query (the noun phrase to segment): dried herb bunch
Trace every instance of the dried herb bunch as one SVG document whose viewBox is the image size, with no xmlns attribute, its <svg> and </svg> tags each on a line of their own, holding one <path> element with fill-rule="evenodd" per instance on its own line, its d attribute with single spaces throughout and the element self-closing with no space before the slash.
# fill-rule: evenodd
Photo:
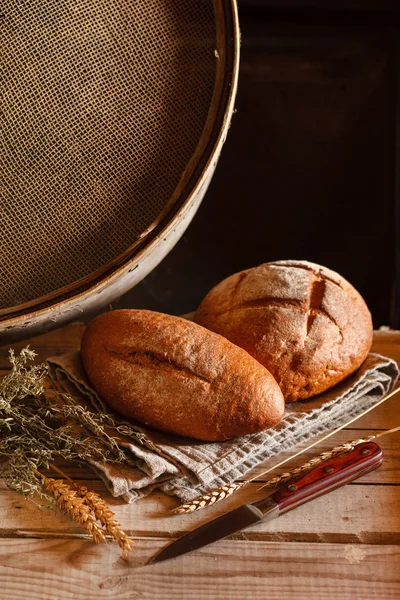
<svg viewBox="0 0 400 600">
<path fill-rule="evenodd" d="M 120 461 L 125 459 L 115 440 L 107 434 L 105 426 L 113 425 L 108 414 L 97 414 L 75 404 L 67 395 L 56 392 L 45 394 L 47 370 L 45 365 L 27 367 L 27 363 L 35 358 L 36 354 L 29 347 L 22 350 L 19 356 L 15 356 L 13 350 L 9 351 L 12 371 L 0 381 L 0 454 L 3 458 L 0 468 L 0 473 L 9 487 L 28 496 L 34 493 L 41 494 L 41 485 L 35 473 L 35 469 L 48 468 L 50 463 L 60 457 L 74 461 L 101 460 L 109 460 Z M 65 404 L 58 402 L 56 397 L 62 397 Z"/>
<path fill-rule="evenodd" d="M 48 389 L 47 369 L 45 365 L 26 366 L 35 358 L 36 353 L 27 347 L 17 357 L 11 349 L 8 356 L 12 366 L 11 372 L 0 381 L 0 476 L 4 478 L 8 487 L 31 499 L 33 495 L 52 500 L 90 533 L 95 541 L 105 541 L 107 530 L 119 543 L 124 553 L 131 549 L 132 543 L 124 532 L 115 529 L 120 526 L 115 520 L 110 524 L 112 513 L 99 496 L 96 503 L 101 502 L 103 516 L 108 511 L 107 518 L 100 519 L 93 502 L 65 482 L 45 477 L 40 470 L 48 469 L 55 460 L 61 458 L 77 462 L 105 461 L 124 462 L 128 459 L 108 431 L 118 431 L 118 427 L 109 414 L 92 412 L 75 403 L 70 396 Z"/>
</svg>

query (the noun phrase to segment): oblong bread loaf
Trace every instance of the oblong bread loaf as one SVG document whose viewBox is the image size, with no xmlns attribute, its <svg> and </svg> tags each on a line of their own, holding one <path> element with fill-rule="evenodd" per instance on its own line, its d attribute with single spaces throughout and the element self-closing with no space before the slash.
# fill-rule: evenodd
<svg viewBox="0 0 400 600">
<path fill-rule="evenodd" d="M 119 414 L 159 430 L 200 440 L 217 441 L 260 431 L 278 423 L 284 414 L 284 400 L 280 389 L 272 375 L 250 355 L 221 336 L 185 319 L 145 310 L 128 309 L 112 311 L 96 317 L 85 330 L 81 344 L 81 357 L 90 382 L 103 400 Z"/>
</svg>

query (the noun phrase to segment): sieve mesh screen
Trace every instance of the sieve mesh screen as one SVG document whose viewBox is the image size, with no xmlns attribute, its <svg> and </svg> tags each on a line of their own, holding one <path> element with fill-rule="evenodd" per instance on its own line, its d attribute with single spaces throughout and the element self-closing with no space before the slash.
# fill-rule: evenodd
<svg viewBox="0 0 400 600">
<path fill-rule="evenodd" d="M 46 295 L 89 275 L 126 251 L 160 214 L 170 200 L 201 138 L 211 104 L 216 74 L 216 40 L 215 19 L 212 0 L 72 0 L 62 2 L 51 0 L 2 1 L 2 12 L 6 15 L 0 22 L 1 49 L 0 68 L 1 99 L 0 176 L 0 308 L 12 307 Z"/>
</svg>

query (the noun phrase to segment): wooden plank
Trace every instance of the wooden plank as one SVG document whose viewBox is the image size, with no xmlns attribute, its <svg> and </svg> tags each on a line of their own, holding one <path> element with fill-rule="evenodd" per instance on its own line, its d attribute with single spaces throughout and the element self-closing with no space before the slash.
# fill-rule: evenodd
<svg viewBox="0 0 400 600">
<path fill-rule="evenodd" d="M 68 352 L 78 350 L 80 343 L 80 339 L 85 328 L 85 324 L 81 322 L 74 322 L 64 327 L 36 337 L 21 342 L 17 342 L 11 345 L 17 354 L 22 349 L 28 345 L 38 353 L 37 362 L 43 362 L 48 357 L 62 354 Z M 0 369 L 6 369 L 9 367 L 8 356 L 8 351 L 10 344 L 0 347 Z"/>
<path fill-rule="evenodd" d="M 241 539 L 267 540 L 271 539 L 313 541 L 376 543 L 400 543 L 400 520 L 397 512 L 400 501 L 400 486 L 378 486 L 361 484 L 339 489 L 300 507 L 272 521 L 254 525 L 238 535 Z M 127 505 L 111 497 L 100 481 L 88 482 L 88 487 L 100 493 L 110 506 L 123 527 L 132 535 L 167 537 L 175 537 L 195 528 L 241 504 L 264 496 L 265 492 L 257 493 L 258 484 L 251 484 L 232 497 L 208 509 L 188 515 L 170 516 L 169 510 L 178 504 L 175 500 L 158 492 L 134 504 Z M 57 535 L 82 534 L 82 530 L 69 518 L 58 511 L 40 510 L 32 503 L 6 488 L 2 481 L 0 495 L 0 537 L 37 535 L 41 537 L 50 532 Z"/>
<path fill-rule="evenodd" d="M 400 331 L 398 330 L 388 329 L 384 327 L 378 330 L 374 330 L 374 335 L 373 344 L 377 343 L 386 344 L 384 343 L 391 344 L 398 344 L 400 341 Z"/>
<path fill-rule="evenodd" d="M 374 331 L 374 337 L 372 351 L 382 355 L 390 357 L 397 361 L 398 364 L 400 364 L 400 331 L 384 331 Z"/>
<path fill-rule="evenodd" d="M 381 404 L 364 416 L 355 421 L 351 425 L 352 428 L 368 429 L 389 429 L 400 425 L 400 393 Z"/>
<path fill-rule="evenodd" d="M 144 566 L 149 559 L 165 545 L 165 541 L 157 539 L 138 539 L 129 562 L 125 563 L 118 559 L 118 549 L 113 545 L 95 545 L 87 541 L 58 539 L 36 540 L 4 540 L 0 547 L 0 596 L 2 600 L 25 598 L 32 600 L 100 600 L 104 598 L 160 600 L 170 599 L 185 600 L 193 595 L 197 600 L 241 600 L 246 597 L 255 600 L 280 600 L 293 597 L 297 600 L 364 600 L 368 598 L 375 600 L 396 600 L 400 594 L 398 567 L 400 563 L 400 547 L 392 546 L 281 543 L 236 541 L 222 541 L 183 557 L 153 565 Z"/>
<path fill-rule="evenodd" d="M 400 433 L 395 433 L 380 437 L 377 441 L 384 453 L 384 461 L 381 467 L 363 477 L 359 481 L 378 484 L 400 484 Z M 349 441 L 364 438 L 374 433 L 379 433 L 378 429 L 345 429 L 336 433 L 316 446 L 306 451 L 300 456 L 277 468 L 269 474 L 260 477 L 260 481 L 266 480 L 270 477 L 281 473 L 300 464 L 321 453 L 330 450 L 334 447 Z M 279 457 L 266 462 L 249 472 L 243 479 L 250 479 L 263 472 L 273 465 L 277 460 L 282 461 L 291 456 L 292 452 L 282 452 Z M 373 416 L 373 410 L 370 415 Z"/>
</svg>

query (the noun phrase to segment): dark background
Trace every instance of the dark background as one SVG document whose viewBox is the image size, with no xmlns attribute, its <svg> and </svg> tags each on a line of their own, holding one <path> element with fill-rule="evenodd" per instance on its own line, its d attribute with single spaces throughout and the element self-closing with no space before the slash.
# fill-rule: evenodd
<svg viewBox="0 0 400 600">
<path fill-rule="evenodd" d="M 223 278 L 237 271 L 273 260 L 291 258 L 312 260 L 340 272 L 361 292 L 371 309 L 375 327 L 385 324 L 398 327 L 398 303 L 396 299 L 397 171 L 397 29 L 400 7 L 397 2 L 269 2 L 265 0 L 242 0 L 239 4 L 242 35 L 241 62 L 236 112 L 216 173 L 203 202 L 191 225 L 174 249 L 155 270 L 130 292 L 116 302 L 113 307 L 141 307 L 180 315 L 195 309 L 208 290 Z"/>
</svg>

